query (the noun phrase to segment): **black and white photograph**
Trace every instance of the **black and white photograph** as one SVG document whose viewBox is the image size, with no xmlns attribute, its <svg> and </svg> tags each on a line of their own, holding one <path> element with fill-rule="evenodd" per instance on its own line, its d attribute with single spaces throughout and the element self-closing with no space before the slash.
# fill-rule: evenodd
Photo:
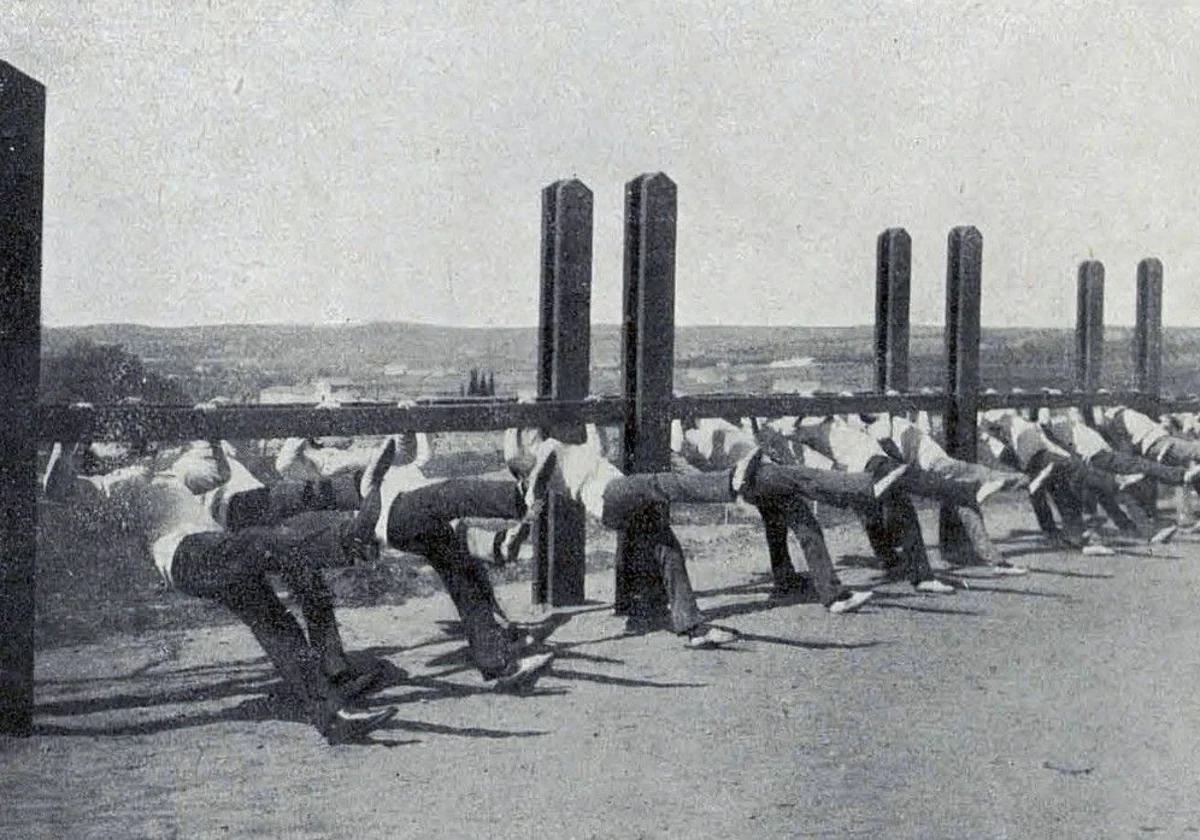
<svg viewBox="0 0 1200 840">
<path fill-rule="evenodd" d="M 1178 2 L 632 0 L 617 4 L 472 0 L 6 0 L 0 21 L 0 836 L 15 838 L 412 838 L 1009 840 L 1200 837 L 1200 49 L 1200 6 Z"/>
</svg>

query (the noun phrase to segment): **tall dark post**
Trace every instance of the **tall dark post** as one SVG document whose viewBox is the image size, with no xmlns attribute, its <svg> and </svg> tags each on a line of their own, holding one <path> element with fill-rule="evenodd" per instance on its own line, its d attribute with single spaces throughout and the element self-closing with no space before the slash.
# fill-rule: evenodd
<svg viewBox="0 0 1200 840">
<path fill-rule="evenodd" d="M 879 235 L 877 243 L 876 305 L 875 324 L 875 390 L 881 392 L 888 390 L 907 391 L 909 387 L 909 362 L 911 259 L 911 238 L 903 228 L 890 228 Z"/>
<path fill-rule="evenodd" d="M 592 269 L 593 199 L 591 191 L 578 180 L 556 182 L 543 190 L 542 260 L 538 357 L 538 397 L 556 400 L 582 400 L 588 395 L 590 366 L 590 305 Z M 535 524 L 533 541 L 535 555 L 532 594 L 534 603 L 558 606 L 583 604 L 586 567 L 585 535 L 585 513 L 579 504 L 559 496 L 552 496 L 542 517 Z M 581 442 L 585 434 L 580 426 L 547 429 L 551 435 L 566 442 Z"/>
<path fill-rule="evenodd" d="M 1156 403 L 1160 395 L 1162 355 L 1162 299 L 1163 267 L 1161 261 L 1155 258 L 1146 258 L 1139 263 L 1137 272 L 1136 320 L 1134 338 L 1135 389 L 1151 397 Z"/>
<path fill-rule="evenodd" d="M 40 366 L 40 307 L 45 87 L 4 62 L 0 62 L 0 288 L 4 297 L 0 309 L 0 514 L 2 518 L 0 558 L 0 732 L 24 737 L 32 733 L 33 702 L 37 489 L 37 432 L 34 422 Z"/>
<path fill-rule="evenodd" d="M 1161 261 L 1155 258 L 1147 258 L 1139 262 L 1137 271 L 1136 316 L 1133 345 L 1135 386 L 1146 398 L 1140 408 L 1149 415 L 1158 418 L 1160 413 L 1162 349 L 1162 295 L 1163 267 Z M 1145 511 L 1152 515 L 1157 510 L 1158 484 L 1151 480 L 1144 480 L 1131 488 L 1132 494 Z M 1186 505 L 1186 494 L 1179 493 L 1176 500 L 1179 505 Z"/>
<path fill-rule="evenodd" d="M 1077 295 L 1076 344 L 1076 369 L 1075 386 L 1078 391 L 1095 392 L 1100 386 L 1103 363 L 1103 338 L 1104 266 L 1100 261 L 1090 260 L 1081 263 L 1078 270 Z"/>
<path fill-rule="evenodd" d="M 674 364 L 675 255 L 677 208 L 677 186 L 663 173 L 641 175 L 627 183 L 624 275 L 623 360 L 623 393 L 628 407 L 622 435 L 622 467 L 626 473 L 666 470 L 670 467 L 670 430 L 672 419 Z M 656 614 L 666 605 L 665 591 L 653 558 L 641 544 L 642 533 L 635 527 L 622 534 L 617 549 L 615 610 L 618 614 L 633 613 L 641 617 Z"/>
<path fill-rule="evenodd" d="M 947 402 L 944 418 L 946 450 L 954 458 L 974 463 L 977 457 L 977 416 L 981 383 L 979 359 L 981 300 L 982 236 L 975 227 L 955 227 L 948 236 L 945 340 L 947 364 Z M 965 543 L 961 536 L 961 524 L 952 507 L 942 505 L 939 526 L 939 542 L 944 552 Z"/>
</svg>

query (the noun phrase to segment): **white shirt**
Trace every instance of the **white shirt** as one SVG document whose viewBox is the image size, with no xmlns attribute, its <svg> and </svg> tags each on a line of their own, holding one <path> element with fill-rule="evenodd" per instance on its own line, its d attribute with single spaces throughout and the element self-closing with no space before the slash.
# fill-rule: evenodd
<svg viewBox="0 0 1200 840">
<path fill-rule="evenodd" d="M 1098 454 L 1112 449 L 1102 436 L 1083 422 L 1064 415 L 1054 415 L 1044 424 L 1053 439 L 1072 449 L 1087 462 Z"/>
<path fill-rule="evenodd" d="M 1104 409 L 1103 415 L 1107 428 L 1127 439 L 1144 454 L 1157 442 L 1168 435 L 1168 431 L 1151 418 L 1126 407 L 1119 406 Z"/>
<path fill-rule="evenodd" d="M 1070 458 L 1070 453 L 1052 443 L 1037 424 L 1027 420 L 1014 411 L 997 410 L 985 412 L 984 417 L 995 433 L 1016 455 L 1022 466 L 1026 466 L 1037 453 L 1047 451 L 1064 458 Z"/>
<path fill-rule="evenodd" d="M 120 469 L 102 476 L 78 476 L 79 480 L 99 491 L 105 498 L 129 503 L 143 536 L 149 546 L 157 568 L 167 583 L 173 585 L 172 565 L 176 549 L 184 538 L 195 533 L 220 532 L 223 528 L 212 515 L 203 496 L 228 479 L 228 474 L 211 448 L 207 444 L 190 448 L 166 469 L 154 472 L 148 463 Z"/>
<path fill-rule="evenodd" d="M 671 442 L 673 451 L 680 455 L 691 465 L 705 472 L 729 469 L 759 445 L 753 433 L 724 419 L 716 418 L 705 418 L 697 422 L 696 427 L 684 431 L 679 420 L 673 421 Z"/>
<path fill-rule="evenodd" d="M 854 472 L 865 472 L 867 463 L 873 457 L 886 455 L 876 439 L 860 428 L 855 428 L 844 422 L 831 418 L 804 418 L 795 425 L 795 440 L 813 449 L 832 461 L 843 471 Z"/>
</svg>

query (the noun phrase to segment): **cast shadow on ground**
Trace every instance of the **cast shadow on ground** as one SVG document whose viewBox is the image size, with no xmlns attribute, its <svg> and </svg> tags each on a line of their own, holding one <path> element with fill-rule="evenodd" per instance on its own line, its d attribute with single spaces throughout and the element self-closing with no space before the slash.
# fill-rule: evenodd
<svg viewBox="0 0 1200 840">
<path fill-rule="evenodd" d="M 280 721 L 307 724 L 296 704 L 277 693 L 268 692 L 245 698 L 234 706 L 136 722 L 126 721 L 78 726 L 42 722 L 35 724 L 35 733 L 42 735 L 105 737 L 154 735 L 163 732 L 216 724 Z M 539 730 L 509 730 L 475 727 L 458 727 L 413 720 L 394 719 L 383 732 L 397 730 L 474 738 L 497 739 L 534 737 L 547 734 Z M 39 706 L 38 713 L 59 715 L 84 714 L 128 708 L 145 708 L 145 706 L 110 705 L 106 708 L 103 701 L 111 698 L 98 698 L 80 705 L 48 711 Z M 217 700 L 247 692 L 243 689 L 234 690 L 237 680 L 206 686 L 194 690 L 189 697 L 196 702 Z M 458 688 L 465 688 L 464 694 L 483 693 L 481 689 L 472 689 L 440 683 L 427 696 L 452 696 L 460 693 Z M 372 742 L 394 746 L 415 741 L 398 742 L 376 739 Z M 372 697 L 370 705 L 380 705 L 389 701 Z M 275 683 L 274 688 L 281 689 L 282 683 Z"/>
</svg>

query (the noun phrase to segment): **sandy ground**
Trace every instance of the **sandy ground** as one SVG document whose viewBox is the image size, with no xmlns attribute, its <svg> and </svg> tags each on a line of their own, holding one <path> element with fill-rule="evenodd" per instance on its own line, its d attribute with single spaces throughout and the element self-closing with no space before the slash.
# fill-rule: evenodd
<svg viewBox="0 0 1200 840">
<path fill-rule="evenodd" d="M 0 836 L 16 838 L 234 837 L 763 838 L 800 837 L 980 838 L 1200 837 L 1200 612 L 1196 608 L 1200 538 L 1190 536 L 1143 554 L 1085 557 L 1052 551 L 1030 535 L 1028 505 L 989 507 L 989 522 L 1007 552 L 1035 569 L 1025 578 L 963 577 L 968 587 L 951 596 L 918 596 L 904 583 L 881 584 L 878 598 L 858 615 L 831 617 L 818 605 L 774 602 L 765 587 L 766 553 L 759 531 L 750 525 L 681 527 L 702 605 L 717 622 L 741 630 L 744 639 L 725 651 L 689 651 L 671 634 L 625 635 L 623 621 L 611 615 L 611 572 L 588 577 L 590 602 L 550 639 L 560 658 L 535 695 L 522 698 L 491 695 L 466 664 L 461 640 L 446 632 L 454 612 L 443 594 L 399 606 L 342 610 L 348 645 L 373 649 L 410 674 L 373 699 L 401 707 L 397 720 L 370 745 L 328 747 L 310 727 L 286 720 L 267 696 L 275 681 L 247 632 L 238 625 L 113 638 L 107 644 L 45 650 L 38 661 L 37 736 L 0 740 Z M 859 562 L 867 546 L 860 533 L 838 527 L 829 536 L 851 585 L 879 579 Z M 513 614 L 528 614 L 528 584 L 512 584 L 499 592 Z"/>
</svg>

